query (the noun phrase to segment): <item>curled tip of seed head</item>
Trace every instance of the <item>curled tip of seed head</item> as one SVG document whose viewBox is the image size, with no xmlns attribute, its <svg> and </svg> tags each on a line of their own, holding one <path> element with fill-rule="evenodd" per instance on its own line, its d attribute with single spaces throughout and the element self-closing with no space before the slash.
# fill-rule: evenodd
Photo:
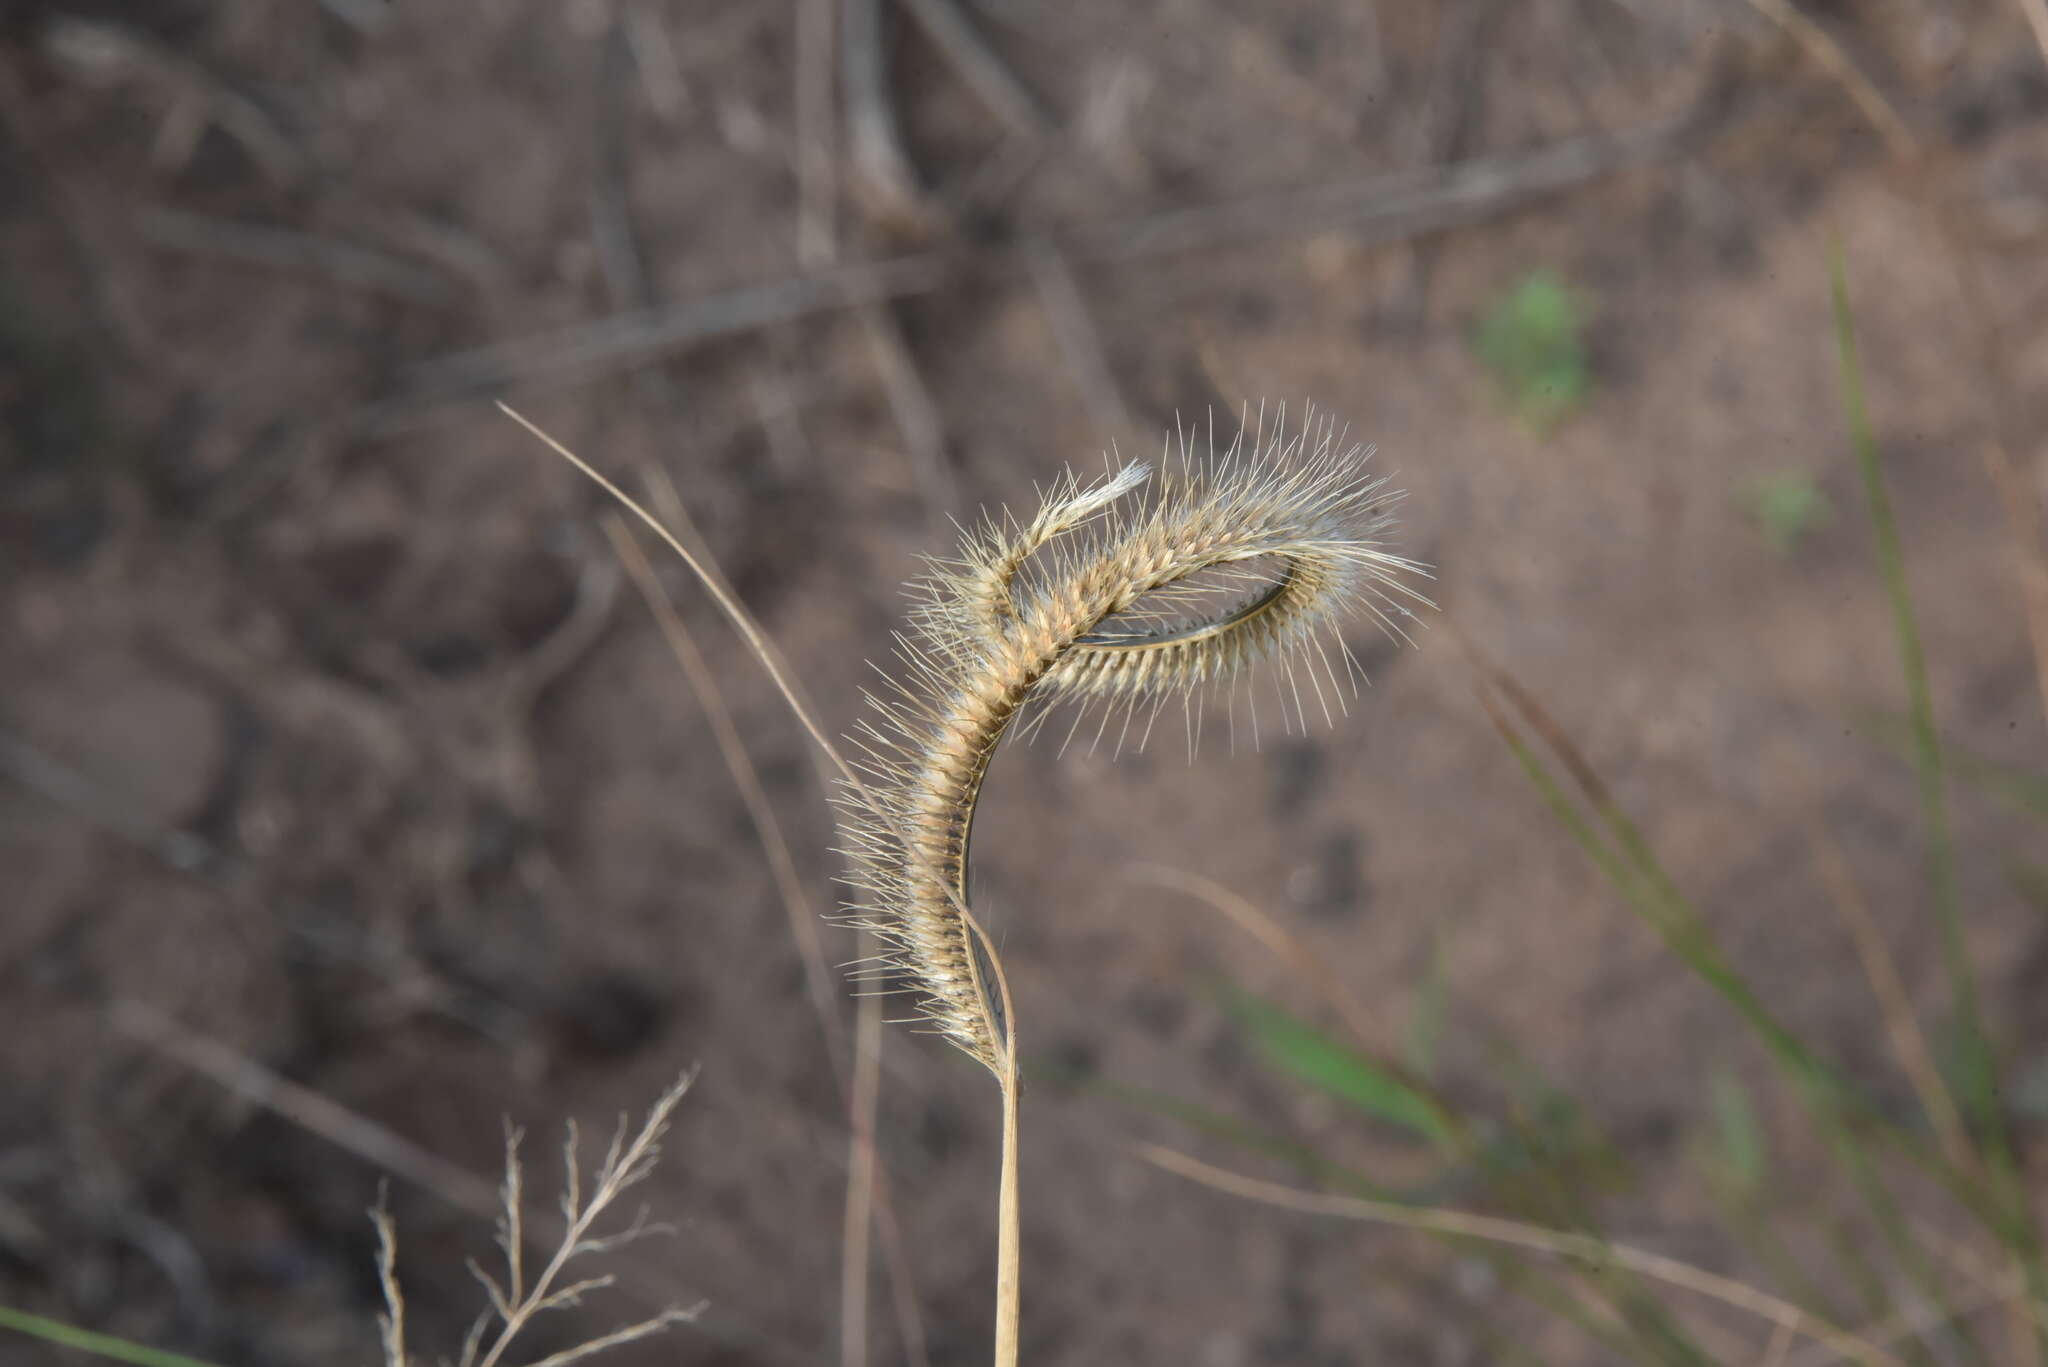
<svg viewBox="0 0 2048 1367">
<path fill-rule="evenodd" d="M 888 948 L 878 973 L 908 979 L 925 1018 L 956 1045 L 1001 1075 L 1005 1035 L 982 948 L 964 917 L 969 838 L 976 800 L 996 745 L 1029 704 L 1069 700 L 1130 718 L 1147 699 L 1154 707 L 1212 684 L 1230 684 L 1257 666 L 1271 666 L 1280 686 L 1283 716 L 1306 727 L 1310 697 L 1326 715 L 1355 688 L 1358 667 L 1337 633 L 1343 622 L 1361 612 L 1398 637 L 1422 598 L 1404 577 L 1427 571 L 1384 546 L 1397 495 L 1363 472 L 1371 453 L 1313 414 L 1290 436 L 1281 422 L 1246 430 L 1220 452 L 1211 438 L 1199 454 L 1187 438 L 1143 501 L 1129 499 L 1154 473 L 1131 463 L 1086 486 L 1070 472 L 1054 483 L 1029 524 L 993 518 L 965 536 L 957 558 L 931 561 L 929 574 L 915 585 L 914 638 L 899 638 L 901 679 L 889 679 L 859 734 L 875 805 L 845 801 L 842 837 L 857 898 L 849 919 L 875 930 Z"/>
</svg>

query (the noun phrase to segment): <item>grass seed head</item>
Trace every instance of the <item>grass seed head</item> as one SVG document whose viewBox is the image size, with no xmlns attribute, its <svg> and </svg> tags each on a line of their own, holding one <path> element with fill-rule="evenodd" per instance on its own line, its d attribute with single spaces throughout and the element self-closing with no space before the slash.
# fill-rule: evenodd
<svg viewBox="0 0 2048 1367">
<path fill-rule="evenodd" d="M 1397 636 L 1422 597 L 1407 581 L 1423 567 L 1388 550 L 1384 540 L 1398 496 L 1364 472 L 1370 453 L 1312 411 L 1290 436 L 1285 420 L 1246 428 L 1220 451 L 1213 440 L 1170 442 L 1159 472 L 1129 464 L 1087 485 L 1070 472 L 1054 483 L 1028 524 L 1003 513 L 965 535 L 957 557 L 934 561 L 913 588 L 912 635 L 899 637 L 899 673 L 869 697 L 875 708 L 858 733 L 873 803 L 846 799 L 841 830 L 856 899 L 849 918 L 877 932 L 886 949 L 868 975 L 907 983 L 920 997 L 920 1014 L 953 1043 L 1001 1075 L 1005 1034 L 984 958 L 963 916 L 974 805 L 996 745 L 1027 708 L 1071 703 L 1079 718 L 1099 708 L 1103 727 L 1120 711 L 1125 735 L 1141 707 L 1158 708 L 1266 666 L 1276 673 L 1285 721 L 1306 727 L 1311 698 L 1327 717 L 1355 692 L 1359 670 L 1337 632 L 1361 612 Z"/>
</svg>

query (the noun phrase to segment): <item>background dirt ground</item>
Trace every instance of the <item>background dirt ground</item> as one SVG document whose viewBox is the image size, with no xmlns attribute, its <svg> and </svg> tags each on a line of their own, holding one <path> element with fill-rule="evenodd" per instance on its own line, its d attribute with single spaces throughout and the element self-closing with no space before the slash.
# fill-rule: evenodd
<svg viewBox="0 0 2048 1367">
<path fill-rule="evenodd" d="M 1313 1179 L 1118 1099 L 1136 1085 L 1248 1118 L 1362 1171 L 1413 1174 L 1416 1153 L 1272 1070 L 1224 1007 L 1223 982 L 1323 1015 L 1316 995 L 1201 904 L 1141 876 L 1148 864 L 1214 879 L 1283 918 L 1369 1010 L 1389 1051 L 1440 993 L 1439 1079 L 1478 1106 L 1505 1105 L 1511 1056 L 1575 1096 L 1631 1163 L 1600 1209 L 1616 1234 L 1739 1276 L 1762 1277 L 1700 1191 L 1718 1069 L 1755 1083 L 1787 1226 L 1820 1231 L 1834 1218 L 1825 1158 L 1723 1005 L 1681 971 L 1547 814 L 1475 703 L 1452 624 L 1548 701 L 1780 1012 L 1880 1094 L 1907 1106 L 1864 975 L 1815 870 L 1809 818 L 1840 843 L 1929 1021 L 1947 1010 L 1911 769 L 1884 731 L 1904 692 L 1838 397 L 1825 263 L 1841 241 L 1944 732 L 1960 748 L 2039 771 L 2048 747 L 2007 528 L 1982 453 L 2002 427 L 2037 499 L 2048 398 L 2048 69 L 2015 2 L 1926 0 L 1807 7 L 1927 149 L 1915 169 L 1787 32 L 1744 3 L 1165 0 L 1148 6 L 955 0 L 1023 101 L 887 5 L 879 86 L 842 80 L 830 24 L 858 34 L 866 0 L 16 3 L 0 23 L 0 1302 L 244 1367 L 374 1360 L 373 1164 L 221 1084 L 221 1067 L 291 1081 L 454 1165 L 390 1189 L 419 1352 L 451 1352 L 479 1299 L 462 1259 L 486 1256 L 502 1116 L 526 1127 L 542 1203 L 562 1122 L 598 1132 L 701 1063 L 646 1202 L 676 1226 L 537 1349 L 674 1302 L 709 1302 L 700 1324 L 615 1359 L 731 1366 L 836 1362 L 847 1118 L 787 920 L 709 726 L 599 530 L 603 499 L 487 404 L 501 395 L 622 478 L 659 466 L 836 730 L 849 729 L 903 607 L 897 588 L 961 518 L 1201 416 L 1305 397 L 1341 415 L 1407 492 L 1402 548 L 1434 565 L 1441 620 L 1400 649 L 1357 629 L 1373 687 L 1338 726 L 1187 759 L 1177 736 L 1134 758 L 1020 747 L 1000 758 L 978 841 L 980 900 L 1000 935 L 1034 1067 L 1024 1145 L 1026 1358 L 1034 1364 L 1492 1362 L 1509 1335 L 1556 1363 L 1609 1359 L 1472 1263 L 1415 1237 L 1310 1221 L 1191 1186 L 1130 1156 L 1142 1137 L 1301 1185 Z M 930 1362 L 985 1353 L 997 1115 L 986 1077 L 931 1038 L 889 1030 L 877 1133 Z M 1978 785 L 1956 784 L 1961 881 L 2036 1202 L 2048 1090 L 2048 908 L 2022 890 L 2038 831 Z M 1504 413 L 1472 341 L 1491 303 L 1538 268 L 1568 281 L 1588 314 L 1593 390 L 1547 440 Z M 817 767 L 757 668 L 681 573 L 665 570 L 786 828 L 806 896 L 830 904 L 837 865 Z M 1834 513 L 1779 555 L 1740 501 L 1752 479 L 1808 475 Z M 1931 203 L 1959 226 L 1986 279 L 2006 374 L 1989 372 Z M 1595 161 L 1686 118 L 1625 167 L 1535 194 L 1555 139 Z M 876 1268 L 874 1361 L 907 1360 L 885 1272 Z M 1430 168 L 1482 159 L 1451 223 Z M 0 1338 L 0 1364 L 55 1362 L 54 1349 Z"/>
</svg>

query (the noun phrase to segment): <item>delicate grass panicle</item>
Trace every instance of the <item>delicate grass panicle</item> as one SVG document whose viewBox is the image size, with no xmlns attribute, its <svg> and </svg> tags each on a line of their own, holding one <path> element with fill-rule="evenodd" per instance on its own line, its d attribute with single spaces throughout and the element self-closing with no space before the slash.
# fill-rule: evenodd
<svg viewBox="0 0 2048 1367">
<path fill-rule="evenodd" d="M 1421 567 L 1387 550 L 1382 539 L 1398 496 L 1363 473 L 1369 450 L 1347 443 L 1332 421 L 1310 417 L 1292 436 L 1259 421 L 1219 453 L 1212 436 L 1199 454 L 1184 436 L 1148 499 L 1131 498 L 1153 473 L 1131 464 L 1086 487 L 1071 473 L 1055 484 L 1028 525 L 1002 516 L 965 535 L 958 559 L 936 560 L 918 585 L 913 637 L 899 638 L 903 673 L 875 703 L 881 717 L 862 725 L 869 792 L 843 800 L 842 832 L 860 900 L 852 915 L 889 946 L 872 975 L 905 982 L 921 996 L 921 1014 L 958 1047 L 1002 1076 L 1006 1039 L 1000 1005 L 965 914 L 970 830 L 979 791 L 996 745 L 1029 704 L 1065 700 L 1100 704 L 1097 739 L 1120 712 L 1119 745 L 1144 709 L 1140 744 L 1165 703 L 1181 698 L 1194 736 L 1193 692 L 1208 683 L 1230 687 L 1234 736 L 1237 685 L 1251 667 L 1270 662 L 1284 720 L 1306 724 L 1309 708 L 1341 708 L 1361 673 L 1336 627 L 1361 610 L 1398 635 L 1411 603 L 1427 603 L 1400 577 Z"/>
</svg>

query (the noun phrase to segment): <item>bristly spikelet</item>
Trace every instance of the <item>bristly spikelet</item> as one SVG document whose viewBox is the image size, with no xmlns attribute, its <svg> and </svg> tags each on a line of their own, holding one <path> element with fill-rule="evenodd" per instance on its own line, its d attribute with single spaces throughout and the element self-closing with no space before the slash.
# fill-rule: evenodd
<svg viewBox="0 0 2048 1367">
<path fill-rule="evenodd" d="M 1001 1075 L 1004 1038 L 1000 1014 L 964 916 L 969 838 L 976 799 L 996 745 L 1028 702 L 1069 698 L 1131 715 L 1146 698 L 1159 703 L 1266 663 L 1275 667 L 1297 719 L 1306 724 L 1305 696 L 1340 705 L 1357 667 L 1336 632 L 1341 621 L 1362 610 L 1398 636 L 1411 603 L 1428 603 L 1401 576 L 1423 568 L 1384 548 L 1396 495 L 1363 474 L 1366 451 L 1311 415 L 1298 432 L 1245 430 L 1224 450 L 1194 454 L 1185 438 L 1149 498 L 1128 508 L 1123 501 L 1151 476 L 1134 464 L 1086 487 L 1070 472 L 1053 486 L 1030 524 L 993 520 L 965 537 L 957 560 L 935 561 L 915 591 L 914 638 L 898 638 L 904 675 L 873 701 L 881 716 L 860 726 L 874 806 L 847 798 L 841 832 L 858 896 L 850 918 L 876 931 L 887 947 L 874 975 L 906 978 L 921 997 L 921 1013 L 956 1045 Z M 1242 585 L 1235 599 L 1215 600 L 1217 578 Z"/>
</svg>

